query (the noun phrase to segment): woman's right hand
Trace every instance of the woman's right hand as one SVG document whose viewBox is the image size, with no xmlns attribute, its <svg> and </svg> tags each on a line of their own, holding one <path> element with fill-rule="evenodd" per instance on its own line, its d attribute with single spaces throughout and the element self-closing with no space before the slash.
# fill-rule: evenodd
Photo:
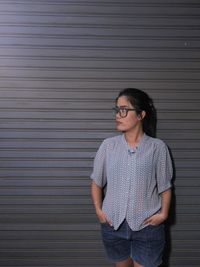
<svg viewBox="0 0 200 267">
<path fill-rule="evenodd" d="M 100 223 L 102 224 L 103 223 L 107 223 L 111 226 L 112 226 L 112 222 L 108 220 L 104 212 L 100 209 L 96 212 L 96 213 Z"/>
</svg>

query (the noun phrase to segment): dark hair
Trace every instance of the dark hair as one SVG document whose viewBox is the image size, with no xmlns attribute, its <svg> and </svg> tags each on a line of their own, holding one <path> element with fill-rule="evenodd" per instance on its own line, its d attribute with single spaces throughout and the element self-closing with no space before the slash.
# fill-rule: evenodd
<svg viewBox="0 0 200 267">
<path fill-rule="evenodd" d="M 148 94 L 141 90 L 134 88 L 126 88 L 120 92 L 116 100 L 117 103 L 118 98 L 122 96 L 126 96 L 128 101 L 129 101 L 134 108 L 135 108 L 138 115 L 143 111 L 145 111 L 146 115 L 142 121 L 143 129 L 144 132 L 148 135 L 152 137 L 156 137 L 156 127 L 157 119 L 156 110 L 153 103 L 152 99 L 148 96 Z"/>
</svg>

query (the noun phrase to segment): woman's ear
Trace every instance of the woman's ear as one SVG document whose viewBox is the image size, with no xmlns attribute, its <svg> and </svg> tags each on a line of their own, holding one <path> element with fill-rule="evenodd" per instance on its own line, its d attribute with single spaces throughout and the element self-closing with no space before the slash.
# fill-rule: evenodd
<svg viewBox="0 0 200 267">
<path fill-rule="evenodd" d="M 139 114 L 138 115 L 139 120 L 143 120 L 146 115 L 146 113 L 147 112 L 143 111 Z"/>
</svg>

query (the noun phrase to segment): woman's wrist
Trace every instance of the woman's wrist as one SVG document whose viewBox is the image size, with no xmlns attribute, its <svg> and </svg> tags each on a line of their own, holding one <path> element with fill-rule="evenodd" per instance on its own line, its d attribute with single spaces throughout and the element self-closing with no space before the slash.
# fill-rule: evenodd
<svg viewBox="0 0 200 267">
<path fill-rule="evenodd" d="M 163 219 L 163 221 L 167 219 L 168 217 L 168 212 L 160 210 L 162 211 L 159 212 L 160 215 Z"/>
</svg>

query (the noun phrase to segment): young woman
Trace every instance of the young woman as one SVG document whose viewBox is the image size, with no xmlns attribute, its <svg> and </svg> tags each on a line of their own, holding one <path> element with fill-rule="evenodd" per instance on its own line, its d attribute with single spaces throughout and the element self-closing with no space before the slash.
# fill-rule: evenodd
<svg viewBox="0 0 200 267">
<path fill-rule="evenodd" d="M 95 157 L 93 171 L 91 175 L 92 182 L 91 187 L 91 193 L 97 216 L 101 224 L 101 228 L 103 241 L 108 258 L 115 263 L 115 267 L 156 267 L 160 265 L 162 261 L 162 255 L 165 243 L 164 228 L 163 222 L 167 219 L 171 196 L 171 190 L 172 166 L 170 156 L 167 147 L 164 142 L 159 139 L 155 138 L 156 122 L 156 111 L 150 98 L 145 92 L 137 89 L 128 88 L 120 92 L 116 100 L 116 105 L 114 109 L 116 120 L 116 129 L 123 133 L 114 137 L 105 139 L 101 145 Z M 104 190 L 106 186 L 106 192 L 104 197 Z"/>
</svg>

